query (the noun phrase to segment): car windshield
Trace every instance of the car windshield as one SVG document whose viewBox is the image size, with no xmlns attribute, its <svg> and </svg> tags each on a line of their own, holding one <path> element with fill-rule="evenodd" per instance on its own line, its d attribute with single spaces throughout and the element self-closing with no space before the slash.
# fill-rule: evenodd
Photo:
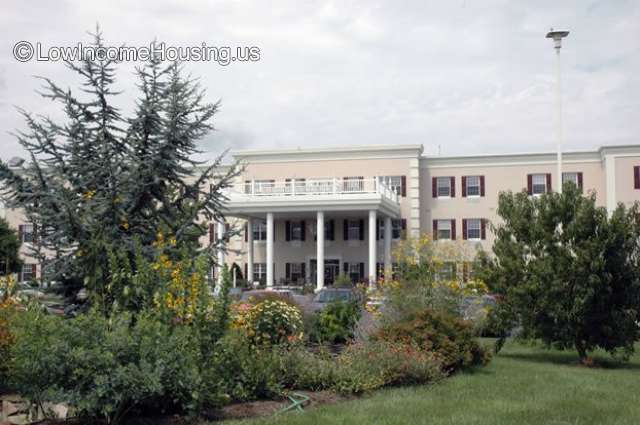
<svg viewBox="0 0 640 425">
<path fill-rule="evenodd" d="M 338 291 L 332 290 L 334 291 L 328 290 L 330 291 L 323 291 L 318 294 L 315 299 L 315 302 L 326 303 L 336 301 L 349 301 L 352 299 L 351 292 L 347 291 Z"/>
</svg>

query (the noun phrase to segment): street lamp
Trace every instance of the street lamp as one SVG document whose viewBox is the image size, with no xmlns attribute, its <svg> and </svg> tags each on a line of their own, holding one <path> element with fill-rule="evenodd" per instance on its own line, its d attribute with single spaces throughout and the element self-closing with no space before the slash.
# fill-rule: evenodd
<svg viewBox="0 0 640 425">
<path fill-rule="evenodd" d="M 562 188 L 563 184 L 562 177 L 562 141 L 563 137 L 562 120 L 561 84 L 561 76 L 560 53 L 562 37 L 563 39 L 569 35 L 569 31 L 559 31 L 552 28 L 546 35 L 546 38 L 553 39 L 556 52 L 556 88 L 555 92 L 556 102 L 556 131 L 557 153 L 557 168 L 558 192 L 562 194 Z"/>
</svg>

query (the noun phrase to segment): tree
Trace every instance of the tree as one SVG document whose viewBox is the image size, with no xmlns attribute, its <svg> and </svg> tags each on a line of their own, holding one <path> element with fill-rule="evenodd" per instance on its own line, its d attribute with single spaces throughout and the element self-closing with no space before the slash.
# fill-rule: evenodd
<svg viewBox="0 0 640 425">
<path fill-rule="evenodd" d="M 493 228 L 496 238 L 493 247 L 494 257 L 483 256 L 480 277 L 490 284 L 492 290 L 503 297 L 497 316 L 522 327 L 524 337 L 538 338 L 548 345 L 563 349 L 575 348 L 582 363 L 588 361 L 588 352 L 599 347 L 613 355 L 620 354 L 625 358 L 633 352 L 634 344 L 640 337 L 638 322 L 640 318 L 640 238 L 640 212 L 637 204 L 628 209 L 620 204 L 610 217 L 605 208 L 596 206 L 595 192 L 584 196 L 574 184 L 566 183 L 562 194 L 552 193 L 533 198 L 525 193 L 500 193 L 498 213 L 503 222 Z"/>
<path fill-rule="evenodd" d="M 115 87 L 116 64 L 112 59 L 89 56 L 79 63 L 67 62 L 67 67 L 82 78 L 81 95 L 63 89 L 45 77 L 42 97 L 59 103 L 66 116 L 66 122 L 57 122 L 22 111 L 28 130 L 17 132 L 16 136 L 31 158 L 28 165 L 18 173 L 0 161 L 0 180 L 5 186 L 4 195 L 10 207 L 23 209 L 28 220 L 36 225 L 39 231 L 38 242 L 34 248 L 41 252 L 48 252 L 55 277 L 68 285 L 86 286 L 93 298 L 99 298 L 101 305 L 108 306 L 117 294 L 110 294 L 109 282 L 108 251 L 115 250 L 127 252 L 133 259 L 138 244 L 149 254 L 159 231 L 171 239 L 176 251 L 186 249 L 194 255 L 201 249 L 197 240 L 207 232 L 207 221 L 222 219 L 221 206 L 225 199 L 222 191 L 239 172 L 235 164 L 224 171 L 220 167 L 222 156 L 208 165 L 194 160 L 198 141 L 213 129 L 212 120 L 219 109 L 219 103 L 206 103 L 204 91 L 194 79 L 185 77 L 180 63 L 165 64 L 155 57 L 137 69 L 139 94 L 133 114 L 126 118 L 114 104 L 120 94 Z M 99 29 L 94 37 L 94 48 L 104 47 Z"/>
<path fill-rule="evenodd" d="M 6 275 L 19 272 L 22 266 L 22 262 L 19 257 L 20 241 L 15 231 L 9 227 L 8 223 L 4 218 L 0 218 L 0 275 Z"/>
</svg>

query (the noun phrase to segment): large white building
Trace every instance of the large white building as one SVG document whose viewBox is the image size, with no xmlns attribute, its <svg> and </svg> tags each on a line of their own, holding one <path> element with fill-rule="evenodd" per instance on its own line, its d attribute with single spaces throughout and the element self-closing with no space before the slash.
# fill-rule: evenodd
<svg viewBox="0 0 640 425">
<path fill-rule="evenodd" d="M 358 281 L 372 280 L 393 269 L 392 249 L 401 237 L 430 233 L 436 240 L 455 240 L 473 247 L 491 248 L 493 237 L 487 223 L 498 219 L 496 211 L 499 192 L 526 190 L 533 196 L 557 189 L 562 181 L 572 180 L 585 192 L 596 191 L 598 204 L 612 210 L 619 203 L 629 204 L 640 200 L 640 145 L 602 147 L 598 150 L 563 153 L 563 176 L 557 176 L 556 153 L 545 153 L 435 157 L 424 155 L 422 145 L 380 146 L 250 151 L 235 152 L 232 156 L 246 166 L 227 194 L 226 223 L 210 224 L 210 239 L 232 227 L 239 232 L 229 240 L 228 252 L 219 259 L 239 266 L 248 280 L 262 282 L 267 285 L 311 283 L 318 288 L 331 284 L 341 272 Z M 4 211 L 5 216 L 18 230 L 23 242 L 28 245 L 33 237 L 33 228 L 18 211 Z M 39 273 L 39 267 L 27 259 L 21 278 L 29 279 Z"/>
</svg>

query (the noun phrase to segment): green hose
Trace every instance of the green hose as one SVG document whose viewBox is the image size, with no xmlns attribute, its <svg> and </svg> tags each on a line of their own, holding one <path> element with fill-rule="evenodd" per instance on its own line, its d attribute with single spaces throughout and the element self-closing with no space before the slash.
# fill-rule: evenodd
<svg viewBox="0 0 640 425">
<path fill-rule="evenodd" d="M 293 403 L 288 406 L 276 412 L 275 415 L 287 412 L 292 410 L 303 411 L 303 406 L 306 402 L 310 400 L 310 397 L 299 393 L 291 393 L 287 398 Z"/>
</svg>

